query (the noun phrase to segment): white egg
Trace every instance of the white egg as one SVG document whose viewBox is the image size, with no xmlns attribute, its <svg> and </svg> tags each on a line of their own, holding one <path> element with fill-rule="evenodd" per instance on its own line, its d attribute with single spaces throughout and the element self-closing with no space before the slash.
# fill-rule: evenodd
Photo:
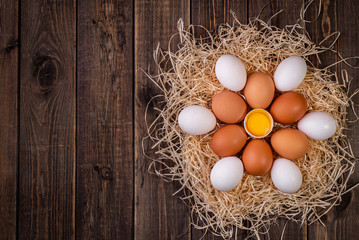
<svg viewBox="0 0 359 240">
<path fill-rule="evenodd" d="M 302 175 L 300 170 L 296 164 L 289 160 L 284 158 L 279 158 L 274 161 L 271 171 L 271 178 L 274 184 L 277 188 L 279 190 L 285 193 L 295 193 L 299 189 L 302 184 Z"/>
<path fill-rule="evenodd" d="M 305 115 L 298 123 L 298 129 L 308 136 L 310 138 L 316 140 L 324 140 L 329 138 L 335 134 L 336 130 L 336 122 L 334 118 L 329 114 L 324 112 L 314 111 L 316 112 L 311 112 Z"/>
<path fill-rule="evenodd" d="M 292 56 L 285 59 L 278 65 L 274 74 L 274 79 L 275 85 L 278 90 L 283 92 L 293 90 L 291 89 L 297 88 L 304 79 L 306 74 L 307 68 L 307 67 L 306 63 L 304 59 L 298 56 Z"/>
<path fill-rule="evenodd" d="M 214 114 L 208 109 L 204 107 L 195 105 L 191 106 L 189 106 L 183 109 L 180 113 L 178 117 L 178 122 L 181 129 L 185 132 L 194 135 L 200 135 L 205 134 L 211 131 L 215 127 L 216 123 L 216 118 Z"/>
<path fill-rule="evenodd" d="M 243 89 L 246 83 L 247 77 L 247 75 L 245 67 L 243 63 L 236 57 L 232 55 L 222 55 L 217 61 L 216 63 L 215 70 L 217 78 L 222 85 L 230 90 L 235 91 L 239 91 Z"/>
<path fill-rule="evenodd" d="M 224 191 L 228 191 L 232 189 L 237 186 L 240 182 L 243 176 L 243 164 L 242 162 L 239 158 L 232 156 L 228 157 L 223 158 L 217 162 L 214 166 L 211 171 L 210 178 L 212 184 L 217 190 Z"/>
</svg>

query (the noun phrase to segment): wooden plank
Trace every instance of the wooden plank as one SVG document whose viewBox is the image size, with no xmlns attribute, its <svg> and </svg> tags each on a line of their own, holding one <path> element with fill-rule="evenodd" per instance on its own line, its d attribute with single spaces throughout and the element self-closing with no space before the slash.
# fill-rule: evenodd
<svg viewBox="0 0 359 240">
<path fill-rule="evenodd" d="M 75 50 L 76 42 L 76 2 L 71 0 L 63 1 L 40 1 L 22 0 L 21 5 L 21 29 L 20 78 L 20 135 L 19 158 L 19 198 L 18 239 L 74 239 L 75 155 L 75 66 L 76 54 Z"/>
<path fill-rule="evenodd" d="M 0 214 L 1 218 L 0 229 L 0 236 L 4 239 L 16 239 L 16 228 L 17 174 L 17 159 L 18 119 L 18 0 L 11 1 L 1 0 L 0 3 L 0 81 L 1 85 L 0 92 L 0 159 L 1 164 L 0 173 Z"/>
<path fill-rule="evenodd" d="M 357 45 L 357 40 L 359 36 L 358 31 L 358 25 L 359 21 L 357 15 L 359 9 L 359 5 L 357 1 L 345 0 L 347 1 L 323 1 L 322 15 L 310 30 L 315 30 L 320 41 L 327 36 L 335 31 L 341 32 L 341 36 L 336 46 L 339 51 L 344 57 L 351 56 L 359 56 L 359 48 Z M 308 236 L 312 239 L 357 239 L 357 232 L 359 227 L 359 223 L 356 218 L 359 212 L 358 198 L 359 194 L 359 190 L 357 187 L 354 191 L 350 192 L 342 197 L 342 202 L 326 215 L 322 219 L 326 227 L 322 226 L 319 222 L 308 227 Z M 359 123 L 357 122 L 350 126 L 349 136 L 355 156 L 359 156 L 359 143 L 358 132 Z M 351 85 L 352 89 L 359 88 L 359 83 L 356 79 L 359 73 L 359 69 L 354 69 L 349 67 L 344 64 L 340 64 L 332 69 L 338 73 L 340 73 L 342 69 L 346 69 L 353 80 Z M 324 66 L 340 59 L 329 54 L 321 58 Z M 349 186 L 359 181 L 359 172 L 357 167 L 349 182 Z M 359 95 L 353 99 L 356 104 L 359 102 Z M 357 61 L 348 61 L 352 64 L 357 65 Z M 353 119 L 353 115 L 351 112 L 349 117 Z"/>
<path fill-rule="evenodd" d="M 151 74 L 156 72 L 155 65 L 153 59 L 153 52 L 159 42 L 162 49 L 167 49 L 169 39 L 173 34 L 177 33 L 177 22 L 179 18 L 183 18 L 185 26 L 189 24 L 189 0 L 172 1 L 168 0 L 158 1 L 136 0 L 135 3 L 135 112 L 135 230 L 134 236 L 136 240 L 149 239 L 190 239 L 189 212 L 188 207 L 176 196 L 171 195 L 179 188 L 178 184 L 165 182 L 157 176 L 149 174 L 147 170 L 150 161 L 142 154 L 142 139 L 147 135 L 144 115 L 146 106 L 149 100 L 160 92 L 155 85 L 146 77 L 142 70 L 149 70 Z M 144 150 L 146 154 L 152 157 L 156 157 L 154 151 L 150 149 L 150 144 L 148 141 L 144 146 Z M 147 121 L 151 121 L 155 116 L 155 112 L 151 110 L 154 105 L 150 105 Z M 177 38 L 171 46 L 176 46 Z"/>
<path fill-rule="evenodd" d="M 95 1 L 79 0 L 78 5 L 78 88 L 77 93 L 78 98 L 77 115 L 78 119 L 77 130 L 77 155 L 76 220 L 76 239 L 133 239 L 133 233 L 133 86 L 133 13 L 133 1 L 103 1 L 99 0 Z"/>
<path fill-rule="evenodd" d="M 314 43 L 318 44 L 324 39 L 336 31 L 338 31 L 337 20 L 337 1 L 323 1 L 320 11 L 320 15 L 318 16 L 319 8 L 320 7 L 319 2 L 313 2 L 308 9 L 305 15 L 305 19 L 312 21 L 311 22 L 306 24 L 305 28 L 309 35 L 311 39 Z M 326 67 L 334 62 L 338 59 L 336 55 L 330 52 L 326 52 L 319 55 L 320 62 L 316 56 L 311 56 L 310 59 L 314 65 L 320 68 Z M 328 39 L 323 45 L 328 47 L 332 42 L 336 36 L 335 36 Z M 332 68 L 332 71 L 338 71 L 338 67 L 337 65 Z M 316 17 L 319 17 L 314 21 L 313 21 Z"/>
<path fill-rule="evenodd" d="M 260 1 L 249 1 L 248 10 L 249 8 L 249 17 L 255 17 L 259 15 L 261 19 L 262 19 L 272 25 L 282 28 L 288 25 L 295 24 L 300 16 L 300 10 L 304 1 L 270 1 L 262 0 Z M 282 219 L 278 219 L 277 224 L 272 224 L 268 234 L 263 236 L 263 239 L 303 239 L 307 239 L 307 227 L 305 226 L 301 227 L 297 224 L 293 222 Z M 277 13 L 282 10 L 284 10 L 273 18 L 271 17 Z M 282 238 L 282 233 L 284 234 Z"/>
<path fill-rule="evenodd" d="M 358 44 L 359 34 L 359 20 L 358 16 L 359 8 L 359 2 L 354 0 L 341 1 L 337 0 L 337 25 L 338 29 L 342 34 L 338 42 L 338 49 L 343 56 L 359 56 L 359 48 Z M 335 233 L 329 234 L 337 239 L 346 239 L 353 240 L 358 238 L 359 220 L 358 222 L 359 208 L 359 188 L 356 188 L 355 190 L 343 196 L 342 202 L 334 210 L 336 218 L 340 220 L 340 223 L 336 225 Z M 350 126 L 350 130 L 348 132 L 348 136 L 351 142 L 354 154 L 357 158 L 359 155 L 359 122 L 356 122 Z M 359 88 L 359 83 L 358 79 L 359 73 L 359 69 L 357 68 L 356 69 L 349 67 L 346 64 L 342 63 L 338 66 L 339 70 L 346 69 L 352 81 L 351 88 L 352 91 Z M 359 182 L 359 170 L 357 166 L 354 173 L 349 182 L 349 186 Z M 356 111 L 359 111 L 358 102 L 359 104 L 359 95 L 357 95 L 352 99 L 356 104 Z M 355 66 L 358 67 L 358 60 L 348 61 Z M 353 113 L 350 112 L 351 119 L 354 119 Z M 329 229 L 334 230 L 334 227 Z"/>
<path fill-rule="evenodd" d="M 288 25 L 295 24 L 300 17 L 300 10 L 304 2 L 300 1 L 292 0 L 293 1 L 274 0 L 270 1 L 261 0 L 257 1 L 248 1 L 248 14 L 250 18 L 259 16 L 263 20 L 267 22 L 272 25 L 282 28 Z M 276 13 L 280 13 L 278 14 L 272 18 Z"/>
<path fill-rule="evenodd" d="M 227 23 L 232 24 L 234 19 L 231 11 L 233 11 L 242 24 L 247 22 L 247 2 L 245 1 L 226 0 L 224 1 L 217 0 L 211 1 L 201 0 L 197 1 L 193 0 L 191 3 L 191 23 L 195 25 L 201 25 L 206 27 L 210 32 L 215 33 L 217 29 L 220 24 Z M 206 32 L 200 29 L 196 29 L 196 36 L 201 36 L 206 37 Z"/>
<path fill-rule="evenodd" d="M 321 13 L 316 21 L 313 22 L 306 25 L 306 29 L 311 37 L 313 42 L 318 43 L 335 31 L 338 31 L 337 24 L 337 3 L 333 0 L 330 4 L 328 1 L 324 1 L 321 9 Z M 328 237 L 332 238 L 332 236 L 328 236 L 327 229 L 318 222 L 308 226 L 308 238 L 319 239 L 328 239 Z M 310 60 L 318 67 L 324 67 L 338 60 L 334 54 L 329 53 L 325 53 L 320 55 L 320 64 L 316 57 L 311 57 Z M 335 228 L 335 224 L 333 225 L 330 223 L 334 221 L 337 223 L 333 210 L 326 215 L 327 216 L 322 217 L 322 221 L 331 228 Z M 309 9 L 308 7 L 308 14 L 305 19 L 314 19 L 320 7 L 318 3 L 313 3 Z M 332 71 L 338 71 L 338 66 L 332 67 Z"/>
<path fill-rule="evenodd" d="M 212 33 L 216 33 L 219 26 L 221 24 L 227 23 L 232 24 L 234 19 L 231 10 L 233 11 L 238 19 L 242 23 L 247 23 L 247 1 L 239 1 L 231 0 L 221 1 L 217 0 L 211 1 L 199 0 L 201 1 L 191 1 L 191 23 L 195 25 L 201 25 L 208 29 Z M 203 235 L 203 239 L 223 239 L 214 235 L 208 231 L 207 234 L 202 230 L 198 230 L 192 227 L 192 239 L 200 239 Z M 207 36 L 205 31 L 199 28 L 195 28 L 195 37 L 205 37 Z M 238 237 L 245 238 L 248 232 L 238 230 Z"/>
<path fill-rule="evenodd" d="M 306 28 L 313 42 L 318 44 L 320 42 L 326 37 L 327 37 L 332 33 L 339 30 L 337 24 L 337 1 L 322 1 L 321 13 L 316 21 L 307 24 Z M 329 233 L 328 230 L 331 232 L 335 229 L 336 224 L 342 222 L 338 218 L 337 220 L 333 210 L 326 215 L 321 219 L 328 228 L 323 227 L 321 223 L 317 222 L 312 224 L 313 225 L 308 226 L 308 239 L 333 239 L 334 236 Z M 320 59 L 320 63 L 315 56 L 310 57 L 310 59 L 314 65 L 320 68 L 326 67 L 332 63 L 337 61 L 337 56 L 331 53 L 327 52 L 319 55 Z M 319 8 L 320 7 L 318 2 L 314 2 L 308 9 L 308 14 L 304 17 L 309 20 L 315 19 L 318 14 Z M 337 72 L 338 70 L 338 66 L 334 66 L 331 70 Z"/>
</svg>

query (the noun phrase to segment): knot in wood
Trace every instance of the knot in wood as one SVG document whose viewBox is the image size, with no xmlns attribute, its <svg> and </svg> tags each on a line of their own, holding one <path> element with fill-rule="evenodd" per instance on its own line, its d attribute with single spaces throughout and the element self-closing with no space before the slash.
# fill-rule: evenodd
<svg viewBox="0 0 359 240">
<path fill-rule="evenodd" d="M 52 88 L 56 81 L 58 77 L 58 67 L 57 63 L 54 59 L 45 57 L 40 62 L 38 70 L 37 79 L 41 91 L 46 92 L 50 90 Z"/>
<path fill-rule="evenodd" d="M 12 50 L 16 48 L 17 46 L 18 48 L 19 41 L 18 43 L 18 39 L 13 39 L 9 40 L 7 45 L 5 49 L 6 53 L 10 53 L 11 51 Z"/>
<path fill-rule="evenodd" d="M 338 212 L 342 212 L 348 208 L 351 202 L 352 198 L 352 192 L 349 192 L 345 194 L 340 198 L 342 198 L 340 204 L 335 207 L 335 210 Z"/>
<path fill-rule="evenodd" d="M 105 180 L 112 181 L 113 179 L 113 170 L 112 172 L 111 168 L 107 167 L 101 167 L 97 165 L 94 168 L 94 170 L 98 172 L 100 178 Z"/>
</svg>

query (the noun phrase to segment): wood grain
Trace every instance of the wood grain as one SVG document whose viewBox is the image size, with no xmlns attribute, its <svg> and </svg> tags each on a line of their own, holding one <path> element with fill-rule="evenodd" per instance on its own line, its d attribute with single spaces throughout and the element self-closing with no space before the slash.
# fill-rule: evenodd
<svg viewBox="0 0 359 240">
<path fill-rule="evenodd" d="M 17 213 L 16 208 L 17 196 L 17 177 L 18 155 L 17 151 L 18 131 L 18 1 L 12 1 L 0 0 L 0 82 L 1 84 L 0 91 L 0 161 L 1 165 L 0 170 L 0 214 L 1 218 L 0 225 L 0 235 L 2 239 L 16 239 L 16 217 Z"/>
<path fill-rule="evenodd" d="M 133 6 L 131 1 L 92 1 L 78 0 L 78 50 L 77 73 L 78 81 L 77 100 L 77 115 L 78 119 L 77 128 L 77 157 L 76 202 L 76 239 L 133 239 L 133 67 Z"/>
<path fill-rule="evenodd" d="M 21 5 L 21 42 L 20 65 L 20 117 L 19 176 L 19 239 L 74 239 L 75 157 L 75 85 L 76 9 L 76 3 L 72 1 L 38 1 L 22 0 Z"/>
<path fill-rule="evenodd" d="M 241 23 L 247 23 L 247 1 L 224 0 L 226 1 L 214 0 L 212 1 L 200 0 L 197 1 L 191 1 L 191 23 L 195 25 L 200 25 L 204 26 L 213 33 L 217 32 L 219 24 L 227 23 L 232 24 L 234 19 L 231 10 L 233 12 Z M 196 36 L 206 37 L 206 32 L 201 29 L 197 29 Z"/>
<path fill-rule="evenodd" d="M 175 183 L 167 183 L 158 177 L 149 174 L 147 169 L 150 160 L 143 155 L 143 150 L 149 157 L 157 157 L 147 141 L 142 148 L 142 139 L 147 135 L 144 115 L 146 105 L 151 98 L 157 95 L 159 91 L 155 86 L 145 75 L 142 71 L 145 70 L 153 74 L 155 73 L 155 68 L 152 56 L 158 42 L 163 50 L 168 48 L 168 41 L 173 34 L 177 33 L 177 22 L 179 18 L 183 19 L 185 25 L 189 25 L 189 0 L 174 1 L 168 0 L 158 1 L 136 0 L 135 5 L 135 80 L 136 85 L 135 90 L 135 223 L 135 231 L 134 236 L 136 240 L 149 239 L 190 239 L 189 210 L 185 204 L 176 196 L 171 196 L 180 186 Z M 154 105 L 149 105 L 148 122 L 154 119 L 156 113 L 151 110 Z M 172 45 L 173 49 L 176 49 L 177 38 Z"/>
</svg>

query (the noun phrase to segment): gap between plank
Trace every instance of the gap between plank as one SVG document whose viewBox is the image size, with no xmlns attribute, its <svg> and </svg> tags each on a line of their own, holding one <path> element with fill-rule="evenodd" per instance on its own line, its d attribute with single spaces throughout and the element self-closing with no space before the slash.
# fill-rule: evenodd
<svg viewBox="0 0 359 240">
<path fill-rule="evenodd" d="M 17 158 L 16 181 L 17 181 L 16 186 L 16 230 L 15 228 L 16 240 L 20 239 L 19 238 L 19 214 L 20 198 L 19 200 L 20 192 L 20 151 L 19 153 L 20 147 L 20 94 L 20 77 L 21 67 L 20 69 L 21 51 L 21 5 L 20 0 L 18 0 L 17 4 L 18 10 L 18 47 L 17 58 L 18 56 L 17 63 L 18 63 L 17 70 L 17 75 L 18 73 L 17 80 L 17 150 L 16 148 Z"/>
</svg>

